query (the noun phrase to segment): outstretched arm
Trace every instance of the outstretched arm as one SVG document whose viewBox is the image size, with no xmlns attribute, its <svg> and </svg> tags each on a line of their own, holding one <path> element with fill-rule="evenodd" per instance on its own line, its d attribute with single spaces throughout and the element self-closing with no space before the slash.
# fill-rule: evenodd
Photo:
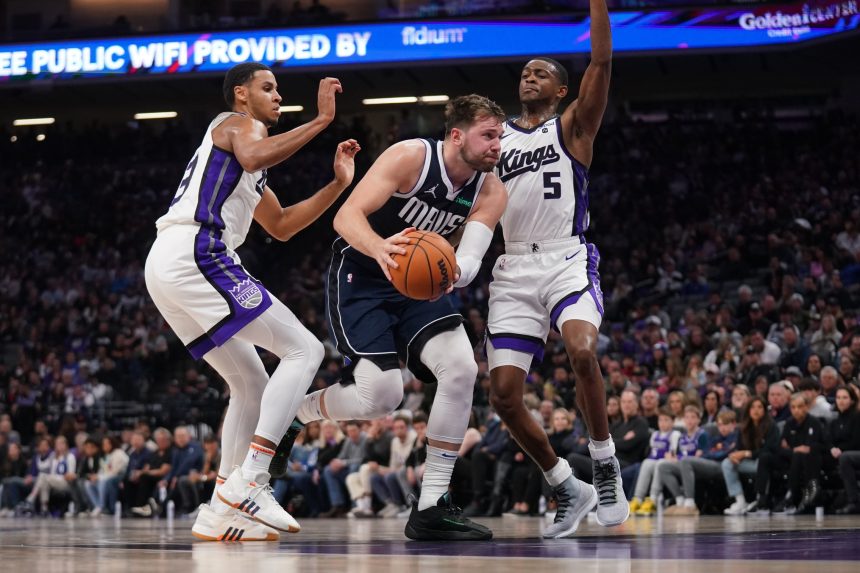
<svg viewBox="0 0 860 573">
<path fill-rule="evenodd" d="M 286 241 L 318 219 L 334 202 L 351 183 L 354 175 L 354 157 L 361 148 L 354 139 L 339 143 L 334 162 L 335 179 L 310 197 L 293 205 L 283 208 L 273 191 L 267 186 L 260 202 L 254 212 L 254 218 L 270 235 L 279 240 Z"/>
<path fill-rule="evenodd" d="M 320 83 L 318 95 L 318 116 L 311 121 L 285 133 L 269 137 L 267 129 L 263 123 L 252 118 L 235 116 L 225 121 L 223 129 L 217 129 L 213 136 L 213 143 L 234 154 L 245 171 L 254 172 L 271 167 L 285 161 L 321 132 L 333 121 L 335 113 L 335 94 L 343 92 L 339 80 L 332 78 L 324 78 Z"/>
<path fill-rule="evenodd" d="M 565 111 L 562 118 L 568 145 L 572 149 L 576 140 L 584 140 L 590 147 L 600 127 L 607 104 L 611 72 L 612 41 L 608 10 L 605 0 L 590 0 L 590 26 L 591 60 L 583 76 L 580 86 L 578 97 Z M 587 157 L 590 164 L 590 149 Z"/>
</svg>

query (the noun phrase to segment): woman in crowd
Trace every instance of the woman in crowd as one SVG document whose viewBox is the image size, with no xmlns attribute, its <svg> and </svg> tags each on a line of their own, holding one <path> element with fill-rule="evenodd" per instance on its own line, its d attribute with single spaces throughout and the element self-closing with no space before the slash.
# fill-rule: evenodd
<svg viewBox="0 0 860 573">
<path fill-rule="evenodd" d="M 838 414 L 836 418 L 831 421 L 830 428 L 831 447 L 830 452 L 832 457 L 836 460 L 845 490 L 845 504 L 837 510 L 837 513 L 843 515 L 860 513 L 860 495 L 858 495 L 858 470 L 860 470 L 860 412 L 858 412 L 858 389 L 851 384 L 838 389 L 836 393 L 836 407 Z"/>
<path fill-rule="evenodd" d="M 757 396 L 749 400 L 743 411 L 740 426 L 738 449 L 727 456 L 721 467 L 728 491 L 734 502 L 724 513 L 728 515 L 742 515 L 750 511 L 767 507 L 766 499 L 770 476 L 757 471 L 759 457 L 765 452 L 772 456 L 776 455 L 779 445 L 779 431 L 776 424 L 767 411 L 767 405 L 761 397 Z M 740 474 L 756 476 L 756 487 L 757 499 L 748 504 L 744 494 L 740 478 Z"/>
</svg>

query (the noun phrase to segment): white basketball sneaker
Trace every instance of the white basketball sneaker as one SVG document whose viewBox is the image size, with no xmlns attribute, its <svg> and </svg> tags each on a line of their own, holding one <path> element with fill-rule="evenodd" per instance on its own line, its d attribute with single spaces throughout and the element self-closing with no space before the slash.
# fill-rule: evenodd
<svg viewBox="0 0 860 573">
<path fill-rule="evenodd" d="M 629 516 L 629 503 L 626 499 L 623 489 L 621 475 L 620 465 L 615 455 L 604 460 L 592 460 L 593 474 L 593 484 L 598 495 L 597 520 L 600 525 L 607 527 L 617 526 L 625 522 Z"/>
<path fill-rule="evenodd" d="M 192 531 L 193 536 L 201 540 L 210 541 L 278 541 L 280 536 L 277 531 L 242 515 L 242 514 L 232 510 L 225 514 L 218 514 L 207 504 L 201 504 Z"/>
<path fill-rule="evenodd" d="M 274 498 L 269 484 L 259 484 L 249 479 L 245 478 L 241 468 L 237 466 L 228 478 L 217 490 L 217 496 L 226 504 L 246 514 L 255 520 L 268 526 L 281 531 L 293 533 L 299 532 L 301 528 L 299 524 Z"/>
</svg>

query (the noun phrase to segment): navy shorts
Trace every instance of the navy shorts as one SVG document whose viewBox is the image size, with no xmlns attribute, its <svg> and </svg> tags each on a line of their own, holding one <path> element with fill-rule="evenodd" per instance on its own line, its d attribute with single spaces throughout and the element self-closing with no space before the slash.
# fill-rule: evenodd
<svg viewBox="0 0 860 573">
<path fill-rule="evenodd" d="M 333 246 L 334 254 L 327 276 L 327 317 L 331 334 L 347 365 L 354 364 L 360 358 L 367 358 L 384 370 L 399 367 L 398 359 L 402 359 L 419 380 L 434 383 L 435 377 L 420 361 L 421 351 L 428 340 L 441 332 L 457 328 L 463 321 L 462 315 L 455 309 L 449 297 L 445 296 L 435 301 L 418 301 L 403 296 L 391 285 L 378 268 L 376 261 L 355 252 L 345 256 L 344 252 L 351 249 L 343 239 L 338 239 Z"/>
</svg>

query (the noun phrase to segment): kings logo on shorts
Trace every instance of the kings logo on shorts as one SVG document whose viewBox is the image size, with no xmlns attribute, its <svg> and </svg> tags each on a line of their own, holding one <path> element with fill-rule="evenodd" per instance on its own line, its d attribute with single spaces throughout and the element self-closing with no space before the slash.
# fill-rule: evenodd
<svg viewBox="0 0 860 573">
<path fill-rule="evenodd" d="M 245 279 L 230 290 L 230 294 L 243 308 L 248 309 L 255 308 L 260 305 L 263 299 L 262 293 L 259 287 L 249 279 Z"/>
</svg>

